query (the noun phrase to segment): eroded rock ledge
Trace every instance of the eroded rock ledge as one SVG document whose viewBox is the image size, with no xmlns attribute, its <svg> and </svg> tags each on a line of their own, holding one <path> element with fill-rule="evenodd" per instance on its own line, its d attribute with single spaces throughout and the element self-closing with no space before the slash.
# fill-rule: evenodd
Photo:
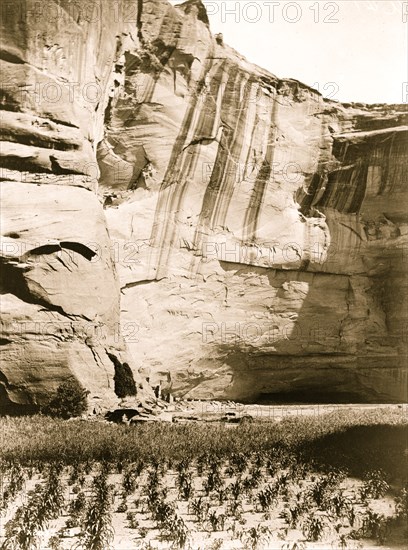
<svg viewBox="0 0 408 550">
<path fill-rule="evenodd" d="M 202 3 L 194 0 L 173 8 L 164 0 L 143 0 L 127 23 L 117 2 L 92 2 L 99 15 L 90 17 L 91 3 L 79 8 L 66 1 L 55 3 L 55 17 L 35 18 L 35 1 L 5 9 L 1 63 L 6 84 L 2 89 L 2 267 L 3 355 L 0 379 L 0 399 L 3 404 L 36 405 L 72 373 L 89 389 L 93 403 L 114 404 L 113 367 L 109 354 L 129 363 L 139 379 L 147 377 L 175 395 L 193 398 L 277 401 L 404 401 L 407 397 L 406 343 L 407 157 L 408 111 L 406 105 L 341 104 L 323 99 L 318 92 L 295 80 L 283 80 L 252 64 L 211 34 Z"/>
</svg>

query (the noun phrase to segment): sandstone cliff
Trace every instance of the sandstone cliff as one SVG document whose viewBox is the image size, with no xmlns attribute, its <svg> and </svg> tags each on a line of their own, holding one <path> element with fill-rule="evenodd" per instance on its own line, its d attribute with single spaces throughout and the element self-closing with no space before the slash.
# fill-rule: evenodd
<svg viewBox="0 0 408 550">
<path fill-rule="evenodd" d="M 319 93 L 295 80 L 283 80 L 248 62 L 211 33 L 203 5 L 196 0 L 172 8 L 165 0 L 144 0 L 131 5 L 106 2 L 86 4 L 81 9 L 67 1 L 55 3 L 56 17 L 35 17 L 35 2 L 25 2 L 23 11 L 8 9 L 4 21 L 2 65 L 9 78 L 2 98 L 3 286 L 3 356 L 0 379 L 0 400 L 36 404 L 69 373 L 74 373 L 90 391 L 95 401 L 114 402 L 112 354 L 155 383 L 160 380 L 172 393 L 188 397 L 257 400 L 406 401 L 406 269 L 407 219 L 406 162 L 408 109 L 404 106 L 342 104 L 324 100 Z"/>
</svg>

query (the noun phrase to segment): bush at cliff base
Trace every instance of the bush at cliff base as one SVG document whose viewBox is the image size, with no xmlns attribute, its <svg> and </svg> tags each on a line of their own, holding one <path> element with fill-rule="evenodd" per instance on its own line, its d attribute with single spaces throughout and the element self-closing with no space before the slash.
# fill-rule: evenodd
<svg viewBox="0 0 408 550">
<path fill-rule="evenodd" d="M 60 384 L 57 390 L 56 394 L 44 408 L 43 411 L 46 415 L 68 419 L 68 418 L 81 416 L 87 409 L 87 393 L 86 391 L 77 380 L 72 378 Z"/>
</svg>

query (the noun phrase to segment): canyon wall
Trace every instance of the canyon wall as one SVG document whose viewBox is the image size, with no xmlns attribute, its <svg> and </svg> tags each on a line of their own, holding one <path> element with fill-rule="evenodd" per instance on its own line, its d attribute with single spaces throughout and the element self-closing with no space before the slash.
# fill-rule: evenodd
<svg viewBox="0 0 408 550">
<path fill-rule="evenodd" d="M 32 1 L 2 4 L 1 89 L 1 245 L 1 298 L 2 320 L 0 386 L 0 411 L 34 410 L 52 395 L 61 382 L 74 375 L 90 393 L 89 398 L 91 408 L 114 405 L 118 400 L 114 393 L 114 365 L 111 359 L 127 360 L 126 347 L 120 332 L 120 290 L 103 208 L 97 196 L 99 172 L 96 159 L 96 148 L 104 133 L 104 116 L 113 85 L 114 62 L 118 45 L 121 24 L 112 22 L 110 4 L 101 1 L 98 17 L 90 17 L 92 3 L 75 4 L 67 1 L 42 3 Z"/>
<path fill-rule="evenodd" d="M 283 80 L 248 62 L 211 32 L 203 4 L 192 0 L 174 8 L 164 0 L 144 0 L 132 5 L 102 2 L 76 12 L 71 2 L 57 2 L 58 22 L 33 21 L 34 4 L 26 3 L 24 13 L 7 12 L 2 65 L 10 76 L 10 87 L 3 91 L 2 204 L 3 327 L 0 399 L 22 404 L 37 403 L 71 372 L 88 388 L 95 402 L 114 403 L 112 355 L 131 364 L 136 377 L 145 378 L 177 396 L 268 402 L 285 401 L 382 402 L 407 400 L 406 325 L 407 190 L 406 183 L 408 112 L 407 106 L 343 104 L 323 99 L 318 92 L 295 80 Z"/>
</svg>

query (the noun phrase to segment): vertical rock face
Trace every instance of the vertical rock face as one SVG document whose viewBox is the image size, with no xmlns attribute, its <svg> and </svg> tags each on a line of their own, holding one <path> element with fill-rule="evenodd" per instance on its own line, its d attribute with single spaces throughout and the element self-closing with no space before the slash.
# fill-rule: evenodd
<svg viewBox="0 0 408 550">
<path fill-rule="evenodd" d="M 401 401 L 406 399 L 406 264 L 407 192 L 406 188 L 407 106 L 346 105 L 323 100 L 319 93 L 294 80 L 282 80 L 251 64 L 211 34 L 204 6 L 197 0 L 173 7 L 164 0 L 138 2 L 138 11 L 125 19 L 121 6 L 102 3 L 92 23 L 73 15 L 71 3 L 62 3 L 69 19 L 60 28 L 41 21 L 34 25 L 8 14 L 4 65 L 15 87 L 3 95 L 3 188 L 6 217 L 2 228 L 4 276 L 3 386 L 16 403 L 34 402 L 71 371 L 93 392 L 105 400 L 112 396 L 113 365 L 106 352 L 122 357 L 125 351 L 119 328 L 119 284 L 122 334 L 134 359 L 132 366 L 149 372 L 152 382 L 161 379 L 173 393 L 190 397 L 259 400 Z M 56 83 L 73 94 L 51 104 L 17 92 L 15 86 Z M 27 328 L 29 322 L 48 324 L 49 332 Z M 49 60 L 56 43 L 59 61 Z M 63 83 L 78 82 L 75 91 Z M 95 151 L 100 172 L 96 172 Z"/>
<path fill-rule="evenodd" d="M 2 78 L 1 145 L 2 253 L 1 257 L 2 353 L 0 380 L 0 409 L 19 410 L 22 405 L 31 405 L 33 409 L 52 394 L 62 381 L 73 374 L 90 391 L 90 405 L 115 403 L 116 399 L 113 389 L 114 366 L 108 356 L 108 352 L 120 359 L 125 350 L 119 327 L 119 288 L 104 211 L 96 194 L 98 171 L 95 150 L 104 130 L 104 116 L 110 93 L 120 25 L 113 23 L 108 3 L 99 3 L 97 16 L 90 17 L 92 4 L 82 4 L 81 8 L 68 1 L 45 4 L 43 8 L 36 2 L 28 2 L 2 4 L 2 31 L 1 64 Z"/>
</svg>

